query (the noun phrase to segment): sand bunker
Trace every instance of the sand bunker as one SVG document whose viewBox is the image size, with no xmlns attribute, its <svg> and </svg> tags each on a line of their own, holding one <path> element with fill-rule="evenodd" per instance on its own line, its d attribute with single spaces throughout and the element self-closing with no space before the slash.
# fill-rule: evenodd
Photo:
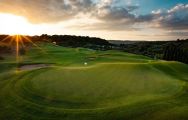
<svg viewBox="0 0 188 120">
<path fill-rule="evenodd" d="M 27 65 L 23 65 L 18 68 L 20 70 L 31 70 L 36 69 L 45 68 L 50 66 L 52 65 L 46 64 L 31 64 Z"/>
</svg>

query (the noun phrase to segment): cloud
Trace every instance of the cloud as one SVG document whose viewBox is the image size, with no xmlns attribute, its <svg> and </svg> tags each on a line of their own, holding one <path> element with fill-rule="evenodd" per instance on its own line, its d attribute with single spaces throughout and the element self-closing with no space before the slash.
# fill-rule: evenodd
<svg viewBox="0 0 188 120">
<path fill-rule="evenodd" d="M 34 23 L 39 23 L 44 22 L 42 23 L 49 22 L 55 22 L 59 20 L 57 19 L 66 19 L 75 14 L 68 11 L 70 9 L 68 5 L 67 6 L 63 0 L 53 0 L 53 2 L 49 0 L 13 0 L 0 0 L 0 7 L 1 5 L 0 11 L 3 12 L 13 13 L 14 14 L 24 16 L 30 21 Z"/>
<path fill-rule="evenodd" d="M 3 12 L 12 13 L 17 15 L 24 16 L 30 21 L 34 23 L 46 23 L 63 21 L 72 18 L 80 12 L 78 11 L 83 11 L 87 10 L 92 7 L 92 2 L 89 0 L 47 0 L 0 0 L 0 12 Z"/>
<path fill-rule="evenodd" d="M 100 20 L 100 23 L 97 23 L 100 30 L 101 29 L 111 29 L 109 28 L 116 29 L 120 29 L 124 28 L 121 26 L 131 26 L 128 24 L 132 24 L 133 19 L 135 19 L 134 15 L 130 13 L 136 9 L 137 9 L 137 6 L 127 6 L 123 7 L 119 6 L 116 6 L 119 0 L 100 0 L 99 2 L 95 3 L 91 0 L 0 0 L 0 12 L 4 12 L 11 13 L 22 16 L 25 16 L 30 22 L 35 23 L 51 23 L 60 22 L 73 19 L 77 19 L 80 15 L 80 14 L 84 14 L 94 19 L 96 19 Z"/>
<path fill-rule="evenodd" d="M 188 37 L 188 31 L 169 31 L 171 32 L 167 32 L 166 35 L 175 36 L 181 37 L 185 36 Z"/>
<path fill-rule="evenodd" d="M 160 9 L 156 11 L 151 11 L 151 13 L 143 15 L 135 15 L 135 11 L 144 6 L 130 5 L 125 5 L 117 4 L 122 0 L 98 0 L 98 2 L 94 2 L 93 0 L 0 0 L 0 12 L 12 13 L 17 15 L 24 16 L 32 23 L 53 23 L 66 21 L 76 19 L 81 19 L 84 15 L 91 19 L 98 21 L 91 24 L 86 22 L 84 23 L 75 25 L 75 27 L 82 26 L 81 28 L 104 30 L 136 30 L 140 29 L 138 24 L 147 24 L 143 28 L 151 27 L 155 27 L 160 29 L 179 30 L 184 30 L 188 29 L 188 4 L 179 4 L 168 10 L 162 10 Z"/>
<path fill-rule="evenodd" d="M 149 14 L 144 15 L 140 15 L 136 18 L 135 22 L 139 23 L 148 23 L 149 26 L 155 28 L 163 29 L 168 30 L 188 30 L 188 4 L 179 4 L 175 6 L 168 10 L 164 10 L 158 9 L 160 10 L 153 11 Z"/>
<path fill-rule="evenodd" d="M 162 13 L 160 13 L 160 19 L 159 17 L 158 21 L 161 27 L 168 29 L 175 30 L 179 30 L 188 29 L 188 3 L 187 5 L 183 4 L 179 4 L 177 5 L 171 9 L 166 11 Z"/>
</svg>

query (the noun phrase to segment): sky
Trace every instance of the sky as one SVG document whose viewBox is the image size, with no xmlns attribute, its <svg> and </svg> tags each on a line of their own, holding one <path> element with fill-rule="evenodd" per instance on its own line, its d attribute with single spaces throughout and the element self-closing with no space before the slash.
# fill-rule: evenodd
<svg viewBox="0 0 188 120">
<path fill-rule="evenodd" d="M 188 38 L 188 0 L 0 0 L 0 34 L 17 34 L 34 35 L 47 34 L 51 35 L 56 34 L 62 34 L 87 36 L 103 38 L 109 40 L 175 40 L 179 38 L 182 39 Z"/>
</svg>

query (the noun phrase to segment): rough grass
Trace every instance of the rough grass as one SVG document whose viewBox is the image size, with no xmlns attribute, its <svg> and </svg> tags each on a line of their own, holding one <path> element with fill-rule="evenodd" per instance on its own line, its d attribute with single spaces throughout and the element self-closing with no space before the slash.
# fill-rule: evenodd
<svg viewBox="0 0 188 120">
<path fill-rule="evenodd" d="M 170 62 L 155 60 L 142 56 L 115 51 L 96 51 L 80 48 L 64 48 L 47 44 L 41 45 L 42 51 L 35 48 L 29 51 L 26 55 L 22 56 L 22 64 L 37 64 L 41 63 L 46 64 L 53 64 L 53 66 L 45 68 L 25 71 L 16 71 L 16 64 L 13 59 L 2 61 L 0 71 L 0 120 L 80 120 L 152 120 L 184 120 L 188 119 L 187 111 L 188 113 L 188 86 L 187 82 L 188 78 L 188 66 L 184 64 L 176 62 Z M 85 61 L 89 64 L 84 65 Z"/>
</svg>

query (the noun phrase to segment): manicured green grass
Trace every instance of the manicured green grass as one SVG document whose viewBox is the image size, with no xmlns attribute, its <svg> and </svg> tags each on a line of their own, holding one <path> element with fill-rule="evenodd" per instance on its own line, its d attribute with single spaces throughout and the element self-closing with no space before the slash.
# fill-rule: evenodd
<svg viewBox="0 0 188 120">
<path fill-rule="evenodd" d="M 37 64 L 41 63 L 46 64 L 50 64 L 53 66 L 39 69 L 17 71 L 16 68 L 17 64 L 10 58 L 0 62 L 1 69 L 0 70 L 0 120 L 184 120 L 188 119 L 187 111 L 188 113 L 188 82 L 188 66 L 182 63 L 176 62 L 170 62 L 158 60 L 153 60 L 147 57 L 116 51 L 97 51 L 81 48 L 65 48 L 48 44 L 40 44 L 41 49 L 33 48 L 20 58 L 20 64 Z"/>
</svg>

